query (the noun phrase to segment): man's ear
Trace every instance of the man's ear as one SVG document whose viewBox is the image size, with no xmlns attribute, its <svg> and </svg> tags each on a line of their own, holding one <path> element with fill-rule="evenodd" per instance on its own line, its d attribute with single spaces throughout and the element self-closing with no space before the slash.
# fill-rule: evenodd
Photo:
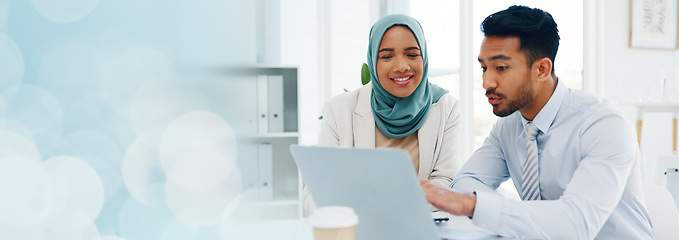
<svg viewBox="0 0 679 240">
<path fill-rule="evenodd" d="M 552 60 L 546 57 L 545 57 L 534 62 L 534 67 L 537 71 L 537 79 L 541 81 L 547 79 L 551 74 L 553 66 Z"/>
</svg>

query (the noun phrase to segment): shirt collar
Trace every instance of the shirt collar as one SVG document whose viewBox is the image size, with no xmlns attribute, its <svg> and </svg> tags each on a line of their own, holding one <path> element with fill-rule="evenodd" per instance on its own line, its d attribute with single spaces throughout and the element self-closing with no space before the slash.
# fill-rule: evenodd
<svg viewBox="0 0 679 240">
<path fill-rule="evenodd" d="M 541 109 L 532 122 L 543 134 L 547 134 L 566 95 L 568 89 L 562 81 L 557 80 L 557 85 L 555 90 L 550 98 L 543 108 Z M 524 126 L 529 122 L 522 115 L 521 121 Z"/>
</svg>

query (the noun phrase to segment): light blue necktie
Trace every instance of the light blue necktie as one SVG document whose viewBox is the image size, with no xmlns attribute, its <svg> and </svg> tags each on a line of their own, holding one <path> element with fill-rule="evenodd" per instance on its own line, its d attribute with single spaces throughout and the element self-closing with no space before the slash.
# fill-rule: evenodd
<svg viewBox="0 0 679 240">
<path fill-rule="evenodd" d="M 531 122 L 528 122 L 524 129 L 524 135 L 526 139 L 526 157 L 523 168 L 522 185 L 522 199 L 525 201 L 541 199 L 539 184 L 538 151 L 536 137 L 540 130 Z"/>
</svg>

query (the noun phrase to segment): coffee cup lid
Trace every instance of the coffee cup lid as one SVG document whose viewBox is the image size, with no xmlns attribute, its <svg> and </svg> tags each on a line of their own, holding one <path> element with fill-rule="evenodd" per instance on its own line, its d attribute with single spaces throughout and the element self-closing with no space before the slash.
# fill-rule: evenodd
<svg viewBox="0 0 679 240">
<path fill-rule="evenodd" d="M 358 224 L 358 217 L 353 208 L 342 206 L 324 206 L 326 207 L 321 207 L 315 210 L 313 215 L 310 218 L 310 223 L 312 227 L 323 228 L 341 228 L 346 227 L 353 226 Z"/>
</svg>

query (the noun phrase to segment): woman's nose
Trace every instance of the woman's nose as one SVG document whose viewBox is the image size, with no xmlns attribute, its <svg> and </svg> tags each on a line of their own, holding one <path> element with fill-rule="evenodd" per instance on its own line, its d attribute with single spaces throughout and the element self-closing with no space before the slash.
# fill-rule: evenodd
<svg viewBox="0 0 679 240">
<path fill-rule="evenodd" d="M 406 59 L 402 57 L 396 57 L 395 62 L 394 71 L 397 72 L 404 72 L 411 69 L 408 63 L 407 59 Z"/>
</svg>

